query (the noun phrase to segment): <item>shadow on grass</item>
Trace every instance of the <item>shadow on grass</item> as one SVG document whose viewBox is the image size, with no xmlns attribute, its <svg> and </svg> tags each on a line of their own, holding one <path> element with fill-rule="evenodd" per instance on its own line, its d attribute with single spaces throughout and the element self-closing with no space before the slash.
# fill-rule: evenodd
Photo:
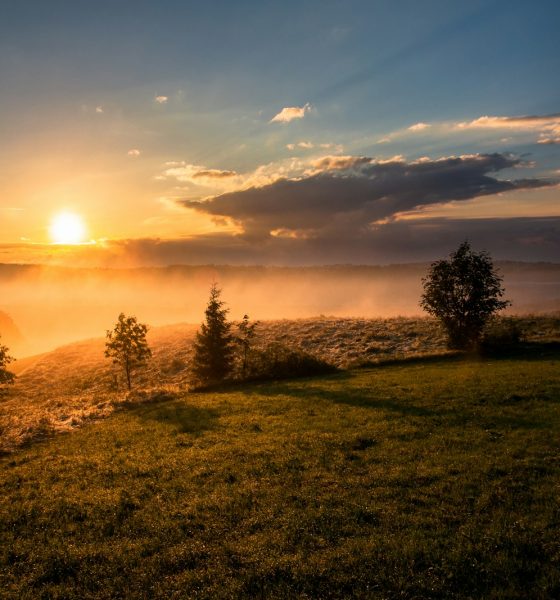
<svg viewBox="0 0 560 600">
<path fill-rule="evenodd" d="M 247 392 L 264 396 L 289 396 L 308 401 L 322 401 L 394 413 L 404 416 L 425 418 L 439 422 L 445 421 L 448 426 L 465 426 L 469 424 L 476 424 L 484 429 L 547 429 L 551 424 L 525 413 L 515 415 L 503 414 L 503 403 L 515 404 L 529 398 L 514 395 L 505 400 L 496 399 L 488 403 L 486 396 L 462 398 L 459 391 L 456 399 L 451 399 L 444 405 L 433 407 L 435 399 L 429 399 L 430 407 L 421 405 L 426 399 L 417 399 L 405 392 L 400 396 L 398 390 L 394 396 L 386 391 L 381 397 L 374 386 L 370 387 L 347 385 L 347 382 L 355 377 L 351 372 L 344 372 L 321 378 L 322 385 L 315 379 L 275 382 L 267 385 L 263 384 L 246 389 Z M 463 354 L 455 354 L 436 357 L 430 356 L 418 358 L 414 360 L 393 361 L 389 364 L 372 366 L 372 371 L 388 366 L 416 364 L 443 364 L 466 362 L 474 359 Z M 482 405 L 487 405 L 487 409 L 480 410 Z M 534 352 L 540 352 L 535 348 L 530 349 Z M 523 355 L 519 360 L 526 360 Z"/>
<path fill-rule="evenodd" d="M 218 411 L 200 408 L 185 404 L 181 402 L 148 405 L 138 406 L 132 409 L 138 418 L 148 421 L 154 421 L 172 426 L 180 433 L 187 433 L 198 435 L 213 428 L 216 420 L 220 417 Z"/>
<path fill-rule="evenodd" d="M 485 359 L 510 360 L 538 361 L 545 360 L 560 360 L 560 342 L 553 341 L 547 342 L 524 342 L 509 348 L 488 349 L 482 351 L 480 356 Z"/>
</svg>

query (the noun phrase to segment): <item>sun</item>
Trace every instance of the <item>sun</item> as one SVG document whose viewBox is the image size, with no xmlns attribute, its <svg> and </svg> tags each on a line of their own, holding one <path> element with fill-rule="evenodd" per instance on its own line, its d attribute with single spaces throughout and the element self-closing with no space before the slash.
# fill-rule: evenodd
<svg viewBox="0 0 560 600">
<path fill-rule="evenodd" d="M 86 230 L 84 223 L 81 217 L 73 213 L 65 212 L 57 215 L 52 219 L 49 230 L 50 236 L 53 242 L 57 244 L 79 244 L 84 241 Z"/>
</svg>

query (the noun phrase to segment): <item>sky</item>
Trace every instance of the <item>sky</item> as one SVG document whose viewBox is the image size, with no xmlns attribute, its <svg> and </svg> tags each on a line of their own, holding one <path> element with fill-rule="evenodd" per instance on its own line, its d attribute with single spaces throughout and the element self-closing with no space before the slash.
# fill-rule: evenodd
<svg viewBox="0 0 560 600">
<path fill-rule="evenodd" d="M 501 260 L 560 261 L 560 4 L 555 0 L 470 0 L 269 1 L 110 0 L 0 0 L 0 262 L 32 262 L 113 266 L 184 264 L 378 264 L 432 260 L 448 254 L 465 239 Z"/>
</svg>

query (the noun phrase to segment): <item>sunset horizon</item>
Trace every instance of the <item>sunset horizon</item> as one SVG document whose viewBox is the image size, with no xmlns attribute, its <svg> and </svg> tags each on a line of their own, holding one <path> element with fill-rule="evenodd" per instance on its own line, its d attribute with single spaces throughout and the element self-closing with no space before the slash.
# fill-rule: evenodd
<svg viewBox="0 0 560 600">
<path fill-rule="evenodd" d="M 560 596 L 560 125 L 560 2 L 556 0 L 205 0 L 0 0 L 0 595 L 2 599 L 147 600 L 558 600 Z"/>
<path fill-rule="evenodd" d="M 277 5 L 221 2 L 198 8 L 171 0 L 159 6 L 147 1 L 128 3 L 9 2 L 0 25 L 2 94 L 0 165 L 0 262 L 98 265 L 237 264 L 315 265 L 322 264 L 381 264 L 432 260 L 447 254 L 465 238 L 503 260 L 557 261 L 560 254 L 560 106 L 554 74 L 560 65 L 554 41 L 559 7 L 547 1 L 537 10 L 524 3 L 478 1 L 467 5 L 402 2 L 406 19 L 388 3 L 353 2 L 349 11 L 337 2 Z M 74 231 L 53 233 L 53 221 L 72 214 Z"/>
</svg>

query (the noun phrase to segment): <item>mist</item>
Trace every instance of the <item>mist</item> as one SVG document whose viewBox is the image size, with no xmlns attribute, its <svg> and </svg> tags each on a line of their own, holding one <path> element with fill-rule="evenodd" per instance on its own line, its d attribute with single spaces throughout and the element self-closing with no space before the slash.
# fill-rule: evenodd
<svg viewBox="0 0 560 600">
<path fill-rule="evenodd" d="M 158 268 L 116 269 L 91 269 L 25 265 L 0 265 L 0 284 L 2 291 L 0 302 L 0 338 L 17 357 L 44 352 L 63 344 L 82 339 L 104 336 L 106 330 L 112 328 L 120 312 L 133 315 L 153 327 L 177 323 L 199 324 L 203 318 L 210 285 L 215 281 L 222 289 L 222 297 L 230 311 L 230 320 L 240 320 L 244 314 L 258 320 L 308 318 L 317 316 L 383 318 L 422 315 L 418 303 L 422 288 L 420 279 L 427 273 L 427 263 L 383 266 L 336 266 L 293 268 L 286 267 L 174 266 Z M 520 314 L 560 311 L 560 265 L 547 263 L 507 263 L 496 263 L 504 279 L 506 298 L 513 302 L 509 312 Z"/>
</svg>

